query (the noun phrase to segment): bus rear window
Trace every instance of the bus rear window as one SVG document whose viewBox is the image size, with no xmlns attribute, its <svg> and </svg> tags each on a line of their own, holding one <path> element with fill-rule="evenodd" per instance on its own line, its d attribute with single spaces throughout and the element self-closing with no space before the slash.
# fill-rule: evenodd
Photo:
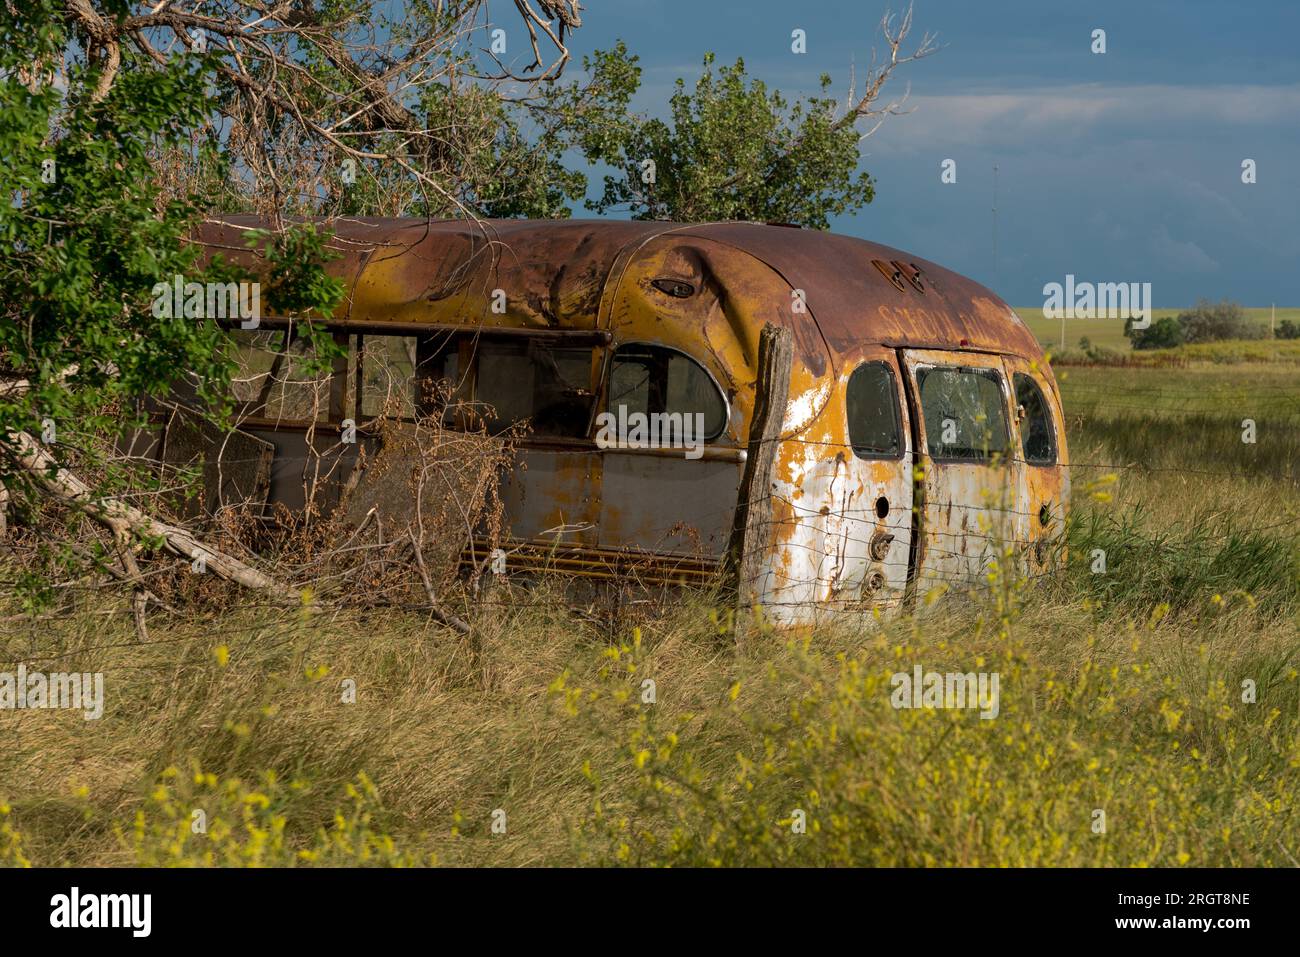
<svg viewBox="0 0 1300 957">
<path fill-rule="evenodd" d="M 1007 452 L 1009 441 L 1007 414 L 1001 375 L 994 370 L 978 368 L 923 366 L 915 369 L 929 455 L 937 461 L 987 461 Z"/>
<path fill-rule="evenodd" d="M 857 457 L 866 459 L 879 458 L 896 458 L 900 451 L 900 420 L 897 389 L 892 369 L 885 362 L 873 361 L 858 366 L 849 378 L 846 390 L 846 406 L 851 447 Z"/>
<path fill-rule="evenodd" d="M 1056 460 L 1055 439 L 1049 410 L 1041 389 L 1032 377 L 1023 373 L 1017 373 L 1014 377 L 1023 455 L 1026 462 L 1032 465 L 1054 465 Z"/>
</svg>

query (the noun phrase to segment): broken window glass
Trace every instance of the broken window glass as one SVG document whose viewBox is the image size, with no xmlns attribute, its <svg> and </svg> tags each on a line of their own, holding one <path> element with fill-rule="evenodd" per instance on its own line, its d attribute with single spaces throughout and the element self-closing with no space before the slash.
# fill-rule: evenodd
<svg viewBox="0 0 1300 957">
<path fill-rule="evenodd" d="M 549 343 L 539 339 L 494 340 L 484 338 L 474 350 L 477 369 L 474 400 L 482 405 L 490 430 L 497 434 L 517 425 L 526 424 L 534 435 L 576 438 L 587 437 L 594 396 L 592 390 L 592 351 L 590 347 L 573 347 Z"/>
<path fill-rule="evenodd" d="M 361 365 L 363 381 L 361 391 L 361 413 L 363 417 L 383 415 L 393 418 L 410 419 L 414 416 L 415 398 L 413 379 L 416 356 L 416 337 L 382 336 L 363 336 L 361 340 Z"/>
<path fill-rule="evenodd" d="M 306 339 L 284 330 L 232 330 L 231 335 L 235 368 L 232 374 L 231 386 L 241 417 L 272 420 L 281 424 L 327 421 L 329 413 L 331 369 L 329 363 L 314 356 Z"/>
<path fill-rule="evenodd" d="M 1008 450 L 1007 416 L 1001 375 L 988 369 L 922 366 L 915 369 L 925 427 L 928 452 L 935 460 L 986 461 Z"/>
<path fill-rule="evenodd" d="M 1047 404 L 1040 388 L 1032 377 L 1023 373 L 1017 373 L 1014 377 L 1024 460 L 1031 465 L 1054 465 L 1056 460 L 1055 440 Z"/>
</svg>

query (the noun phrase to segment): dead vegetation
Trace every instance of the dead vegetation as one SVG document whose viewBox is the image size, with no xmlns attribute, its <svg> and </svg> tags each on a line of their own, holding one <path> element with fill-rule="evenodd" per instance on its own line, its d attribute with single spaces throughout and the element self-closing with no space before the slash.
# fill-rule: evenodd
<svg viewBox="0 0 1300 957">
<path fill-rule="evenodd" d="M 372 418 L 349 441 L 313 442 L 310 432 L 299 476 L 305 497 L 302 509 L 267 504 L 270 456 L 247 458 L 262 442 L 232 424 L 225 431 L 174 401 L 154 412 L 159 427 L 110 438 L 72 433 L 61 436 L 61 452 L 72 467 L 60 467 L 39 440 L 22 432 L 15 437 L 13 463 L 44 495 L 37 506 L 9 521 L 4 547 L 34 589 L 33 601 L 47 611 L 69 608 L 65 599 L 90 585 L 99 591 L 118 589 L 133 593 L 138 638 L 146 641 L 149 609 L 208 609 L 247 599 L 246 589 L 277 605 L 423 608 L 440 621 L 467 632 L 465 621 L 442 608 L 447 595 L 459 584 L 462 558 L 473 538 L 490 550 L 502 534 L 502 505 L 497 495 L 500 474 L 511 465 L 513 436 L 443 428 L 441 413 L 401 418 L 386 413 Z M 463 583 L 472 591 L 484 569 L 471 566 Z M 140 453 L 162 448 L 160 458 Z"/>
</svg>

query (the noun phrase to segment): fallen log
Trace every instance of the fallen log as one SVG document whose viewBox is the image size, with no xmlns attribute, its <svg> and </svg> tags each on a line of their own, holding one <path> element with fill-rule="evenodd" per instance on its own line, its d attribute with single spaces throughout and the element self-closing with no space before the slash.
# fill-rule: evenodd
<svg viewBox="0 0 1300 957">
<path fill-rule="evenodd" d="M 5 444 L 14 463 L 33 478 L 47 494 L 80 510 L 109 529 L 119 539 L 131 536 L 153 538 L 161 541 L 168 552 L 191 561 L 201 561 L 206 570 L 248 588 L 266 593 L 279 603 L 300 604 L 303 600 L 300 592 L 279 582 L 236 558 L 202 543 L 186 529 L 165 523 L 117 499 L 96 497 L 89 485 L 62 466 L 29 434 L 20 431 L 10 433 Z"/>
</svg>

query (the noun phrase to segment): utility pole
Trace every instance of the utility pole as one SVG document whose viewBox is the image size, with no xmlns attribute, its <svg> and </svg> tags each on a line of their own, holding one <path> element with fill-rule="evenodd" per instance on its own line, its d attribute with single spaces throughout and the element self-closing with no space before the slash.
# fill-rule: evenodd
<svg viewBox="0 0 1300 957">
<path fill-rule="evenodd" d="M 992 242 L 993 264 L 993 287 L 996 291 L 998 285 L 997 232 L 997 182 L 998 166 L 993 164 L 993 192 L 992 219 Z"/>
</svg>

